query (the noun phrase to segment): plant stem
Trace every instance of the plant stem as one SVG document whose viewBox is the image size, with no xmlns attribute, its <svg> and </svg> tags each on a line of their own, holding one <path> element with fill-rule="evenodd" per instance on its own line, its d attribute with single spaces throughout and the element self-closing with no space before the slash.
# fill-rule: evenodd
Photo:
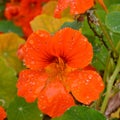
<svg viewBox="0 0 120 120">
<path fill-rule="evenodd" d="M 106 84 L 109 78 L 109 71 L 108 73 L 109 67 L 110 58 L 110 54 L 109 52 L 106 62 L 106 66 L 104 70 L 103 80 L 104 84 Z M 102 101 L 102 96 L 104 95 L 101 95 L 105 93 L 101 93 L 100 97 L 99 98 L 96 102 L 96 109 L 99 109 Z"/>
<path fill-rule="evenodd" d="M 104 72 L 103 79 L 104 83 L 106 83 L 108 79 L 109 75 L 109 71 L 108 73 L 109 67 L 110 58 L 110 54 L 109 52 L 106 62 L 106 66 Z"/>
<path fill-rule="evenodd" d="M 120 55 L 117 62 L 117 65 L 113 73 L 108 82 L 107 87 L 106 95 L 102 104 L 101 111 L 103 113 L 104 113 L 107 106 L 107 105 L 109 98 L 113 85 L 120 70 Z"/>
</svg>

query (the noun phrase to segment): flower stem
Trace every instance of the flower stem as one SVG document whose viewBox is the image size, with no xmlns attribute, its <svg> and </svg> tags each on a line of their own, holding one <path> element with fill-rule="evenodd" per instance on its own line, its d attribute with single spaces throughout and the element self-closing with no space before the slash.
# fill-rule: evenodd
<svg viewBox="0 0 120 120">
<path fill-rule="evenodd" d="M 103 113 L 104 113 L 107 106 L 107 105 L 109 98 L 113 85 L 120 70 L 120 54 L 117 62 L 117 65 L 113 73 L 108 82 L 107 87 L 106 95 L 102 104 L 101 111 Z"/>
</svg>

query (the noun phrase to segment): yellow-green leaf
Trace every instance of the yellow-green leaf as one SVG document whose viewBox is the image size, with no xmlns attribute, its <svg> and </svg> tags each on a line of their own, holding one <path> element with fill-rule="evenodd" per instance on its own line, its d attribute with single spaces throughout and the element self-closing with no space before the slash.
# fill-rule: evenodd
<svg viewBox="0 0 120 120">
<path fill-rule="evenodd" d="M 53 16 L 54 15 L 54 11 L 56 7 L 57 3 L 57 1 L 50 1 L 48 2 L 43 6 L 42 13 L 45 14 Z"/>
<path fill-rule="evenodd" d="M 43 14 L 39 16 L 38 16 L 32 21 L 31 22 L 31 26 L 33 30 L 34 31 L 41 30 L 45 30 L 51 33 L 53 33 L 60 29 L 61 25 L 65 22 L 67 22 L 74 21 L 70 18 L 65 17 L 60 19 L 55 18 L 52 16 L 47 15 Z"/>
<path fill-rule="evenodd" d="M 18 72 L 23 66 L 21 61 L 18 59 L 17 55 L 17 51 L 20 45 L 24 43 L 25 42 L 24 39 L 20 38 L 17 34 L 13 33 L 7 33 L 3 34 L 0 34 L 0 56 L 1 56 L 6 60 L 7 64 L 13 68 Z"/>
<path fill-rule="evenodd" d="M 5 105 L 3 106 L 7 107 L 16 94 L 16 80 L 17 82 L 16 71 L 14 69 L 9 66 L 8 65 L 8 64 L 3 57 L 0 57 L 0 105 Z"/>
<path fill-rule="evenodd" d="M 56 0 L 52 0 L 48 2 L 43 6 L 42 10 L 42 14 L 46 14 L 49 15 L 54 16 L 54 12 L 56 8 L 57 4 L 57 1 Z M 62 17 L 67 17 L 72 18 L 72 15 L 70 13 L 70 8 L 65 9 L 62 13 Z"/>
</svg>

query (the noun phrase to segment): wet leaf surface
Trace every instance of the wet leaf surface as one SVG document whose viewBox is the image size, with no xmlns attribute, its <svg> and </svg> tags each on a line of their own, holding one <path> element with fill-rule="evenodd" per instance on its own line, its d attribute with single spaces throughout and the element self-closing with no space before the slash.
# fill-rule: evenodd
<svg viewBox="0 0 120 120">
<path fill-rule="evenodd" d="M 13 68 L 18 72 L 23 68 L 23 63 L 18 59 L 17 55 L 17 51 L 20 45 L 24 43 L 25 42 L 24 39 L 20 38 L 17 34 L 13 33 L 6 33 L 4 34 L 0 34 L 0 56 L 2 56 L 7 63 L 8 65 L 9 66 Z"/>
<path fill-rule="evenodd" d="M 7 110 L 8 119 L 11 120 L 42 120 L 43 116 L 43 114 L 38 110 L 37 105 L 36 103 L 28 103 L 22 98 L 17 97 L 14 99 L 15 100 L 11 102 L 8 109 Z"/>
<path fill-rule="evenodd" d="M 47 15 L 43 14 L 43 15 L 38 16 L 33 19 L 33 21 L 31 21 L 31 26 L 33 30 L 34 31 L 41 30 L 45 30 L 51 33 L 53 33 L 57 31 L 57 29 L 58 31 L 60 27 L 64 22 L 69 21 L 67 22 L 74 21 L 70 18 L 65 17 L 60 19 L 55 18 L 52 16 Z"/>
<path fill-rule="evenodd" d="M 0 57 L 0 104 L 2 103 L 6 108 L 14 97 L 16 93 L 16 83 L 17 79 L 15 70 L 7 65 L 9 64 L 3 59 L 5 58 Z"/>
<path fill-rule="evenodd" d="M 114 12 L 110 12 L 112 13 L 107 14 L 106 18 L 105 23 L 108 28 L 109 29 L 114 32 L 116 33 L 120 33 L 120 12 L 116 11 Z"/>
<path fill-rule="evenodd" d="M 102 114 L 95 110 L 85 106 L 75 106 L 73 107 L 72 107 L 68 110 L 60 117 L 52 119 L 53 120 L 106 120 L 106 119 Z"/>
</svg>

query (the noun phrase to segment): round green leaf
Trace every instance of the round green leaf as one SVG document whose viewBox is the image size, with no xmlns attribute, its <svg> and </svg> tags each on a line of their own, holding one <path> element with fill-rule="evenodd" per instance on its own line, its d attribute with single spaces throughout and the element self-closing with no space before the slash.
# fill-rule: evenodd
<svg viewBox="0 0 120 120">
<path fill-rule="evenodd" d="M 106 117 L 105 119 L 104 115 L 93 109 L 85 106 L 76 106 L 72 107 L 68 110 L 60 117 L 52 119 L 53 120 L 106 120 Z"/>
<path fill-rule="evenodd" d="M 7 62 L 1 57 L 0 58 L 0 104 L 2 104 L 6 107 L 8 106 L 10 102 L 14 97 L 16 94 L 16 80 L 17 82 L 16 72 L 12 68 L 8 66 Z"/>
<path fill-rule="evenodd" d="M 0 34 L 0 56 L 1 56 L 5 59 L 9 66 L 10 66 L 16 70 L 18 73 L 23 67 L 23 66 L 22 62 L 18 59 L 17 55 L 17 51 L 20 45 L 24 43 L 25 41 L 24 39 L 20 38 L 17 34 L 13 33 L 7 33 L 3 34 Z"/>
<path fill-rule="evenodd" d="M 13 22 L 4 20 L 0 21 L 0 32 L 5 32 L 5 33 L 9 32 L 13 32 L 19 35 L 19 36 L 23 36 L 23 33 L 21 28 L 17 26 L 15 26 Z"/>
<path fill-rule="evenodd" d="M 8 120 L 42 120 L 43 116 L 43 114 L 38 110 L 37 105 L 36 103 L 27 103 L 23 98 L 17 97 L 14 99 L 15 100 L 11 102 L 7 110 L 7 112 Z"/>
<path fill-rule="evenodd" d="M 112 31 L 116 33 L 120 33 L 120 12 L 114 11 L 116 12 L 112 12 L 107 15 L 105 21 L 106 26 Z"/>
</svg>

